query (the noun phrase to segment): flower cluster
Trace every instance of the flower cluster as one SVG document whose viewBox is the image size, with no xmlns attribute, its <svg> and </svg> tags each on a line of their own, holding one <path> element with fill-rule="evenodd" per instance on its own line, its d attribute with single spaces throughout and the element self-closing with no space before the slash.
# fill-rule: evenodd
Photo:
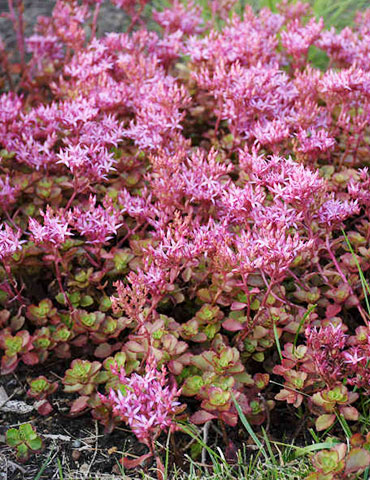
<svg viewBox="0 0 370 480">
<path fill-rule="evenodd" d="M 0 231 L 0 258 L 2 261 L 6 260 L 21 248 L 21 244 L 20 239 L 21 233 L 19 230 L 15 232 L 8 224 L 2 224 Z"/>
<path fill-rule="evenodd" d="M 152 357 L 147 360 L 145 369 L 146 373 L 142 376 L 135 373 L 128 377 L 121 371 L 117 371 L 117 367 L 112 369 L 113 373 L 118 376 L 119 381 L 118 390 L 111 389 L 108 397 L 101 396 L 102 401 L 111 406 L 114 413 L 120 417 L 123 421 L 129 425 L 139 440 L 151 447 L 153 442 L 163 430 L 172 429 L 176 428 L 173 418 L 179 405 L 178 398 L 180 392 L 174 384 L 171 388 L 167 383 L 165 366 L 158 372 L 156 359 Z"/>
<path fill-rule="evenodd" d="M 52 244 L 56 247 L 61 246 L 72 233 L 68 229 L 68 223 L 62 212 L 54 212 L 48 205 L 46 212 L 40 211 L 40 214 L 43 218 L 43 225 L 33 218 L 30 218 L 29 223 L 29 228 L 32 240 L 39 245 Z"/>
</svg>

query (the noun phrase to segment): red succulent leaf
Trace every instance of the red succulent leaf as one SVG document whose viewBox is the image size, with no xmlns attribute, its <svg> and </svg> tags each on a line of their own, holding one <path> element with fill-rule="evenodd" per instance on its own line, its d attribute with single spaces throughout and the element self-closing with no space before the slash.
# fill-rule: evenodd
<svg viewBox="0 0 370 480">
<path fill-rule="evenodd" d="M 53 408 L 49 401 L 45 400 L 42 400 L 40 404 L 37 406 L 37 410 L 40 415 L 45 416 L 52 412 L 53 410 Z"/>
<path fill-rule="evenodd" d="M 333 304 L 329 304 L 326 309 L 326 314 L 327 318 L 331 318 L 336 316 L 342 309 L 342 305 L 335 303 Z"/>
<path fill-rule="evenodd" d="M 112 354 L 113 350 L 112 346 L 110 344 L 106 343 L 102 343 L 95 349 L 94 354 L 95 357 L 104 359 L 108 357 Z"/>
<path fill-rule="evenodd" d="M 124 468 L 130 469 L 135 468 L 142 465 L 145 461 L 153 456 L 153 454 L 149 452 L 149 453 L 142 455 L 139 457 L 135 459 L 128 459 L 127 457 L 123 457 L 120 461 L 120 462 Z"/>
<path fill-rule="evenodd" d="M 1 373 L 2 375 L 6 375 L 14 371 L 18 365 L 19 361 L 18 357 L 16 355 L 11 357 L 3 356 L 1 360 Z"/>
<path fill-rule="evenodd" d="M 370 466 L 370 453 L 366 450 L 362 448 L 353 448 L 349 453 L 346 459 L 346 463 L 344 472 L 347 476 L 353 473 L 358 473 L 366 468 Z"/>
<path fill-rule="evenodd" d="M 190 417 L 190 421 L 196 425 L 203 424 L 213 419 L 217 419 L 217 416 L 207 411 L 203 410 L 200 410 L 196 412 Z"/>
<path fill-rule="evenodd" d="M 227 425 L 234 427 L 237 425 L 238 419 L 238 415 L 239 414 L 228 411 L 223 411 L 218 415 L 220 415 L 220 419 L 224 421 Z"/>
<path fill-rule="evenodd" d="M 70 412 L 73 413 L 78 413 L 84 410 L 88 407 L 88 401 L 90 397 L 88 396 L 81 396 L 77 398 L 72 404 Z"/>
<path fill-rule="evenodd" d="M 38 363 L 39 363 L 39 358 L 36 352 L 29 352 L 25 354 L 23 354 L 21 358 L 24 363 L 28 365 L 34 365 Z"/>
<path fill-rule="evenodd" d="M 231 332 L 243 330 L 244 328 L 243 324 L 237 320 L 230 317 L 229 317 L 222 323 L 222 327 L 226 330 Z"/>
<path fill-rule="evenodd" d="M 355 407 L 349 406 L 342 406 L 340 407 L 339 408 L 340 412 L 344 417 L 347 420 L 353 421 L 357 421 L 359 417 L 359 412 Z"/>
</svg>

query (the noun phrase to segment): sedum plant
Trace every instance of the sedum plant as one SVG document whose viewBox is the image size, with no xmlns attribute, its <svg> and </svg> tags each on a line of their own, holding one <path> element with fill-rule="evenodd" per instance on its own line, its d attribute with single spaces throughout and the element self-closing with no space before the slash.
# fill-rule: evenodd
<svg viewBox="0 0 370 480">
<path fill-rule="evenodd" d="M 40 18 L 30 36 L 23 31 L 23 1 L 3 15 L 16 31 L 17 55 L 11 55 L 0 38 L 0 340 L 1 374 L 10 374 L 23 365 L 41 365 L 50 360 L 69 365 L 63 376 L 64 392 L 71 397 L 71 415 L 88 411 L 110 431 L 121 422 L 127 422 L 162 468 L 154 444 L 163 429 L 175 430 L 176 403 L 186 401 L 185 417 L 195 424 L 218 423 L 226 446 L 239 420 L 233 397 L 249 423 L 266 430 L 275 419 L 275 405 L 289 413 L 291 408 L 320 432 L 329 428 L 344 441 L 337 418 L 359 431 L 361 403 L 369 393 L 369 286 L 366 279 L 370 267 L 369 128 L 370 102 L 369 11 L 358 12 L 352 26 L 340 31 L 326 28 L 324 20 L 315 18 L 308 3 L 282 1 L 273 12 L 266 7 L 256 14 L 249 5 L 238 10 L 234 2 L 212 1 L 211 15 L 204 21 L 200 7 L 191 2 L 172 2 L 160 9 L 145 0 L 131 1 L 111 0 L 129 19 L 128 31 L 103 35 L 96 28 L 102 1 L 57 0 L 49 18 Z M 363 471 L 366 441 L 351 451 L 338 447 L 315 457 L 316 478 L 324 479 Z M 47 397 L 55 387 L 43 376 L 30 381 L 30 394 L 50 410 Z M 313 60 L 317 55 L 328 56 L 328 66 L 322 70 Z M 145 19 L 151 11 L 157 30 L 148 30 Z M 142 426 L 128 420 L 142 410 Z M 156 393 L 163 401 L 164 409 L 154 401 Z M 142 384 L 144 394 L 131 389 Z"/>
<path fill-rule="evenodd" d="M 19 428 L 11 428 L 7 430 L 6 435 L 6 442 L 8 446 L 16 450 L 16 459 L 22 462 L 26 462 L 29 458 L 31 454 L 37 453 L 41 451 L 43 447 L 43 443 L 41 439 L 32 425 L 28 423 L 19 426 Z"/>
<path fill-rule="evenodd" d="M 58 388 L 58 382 L 52 382 L 54 383 L 49 382 L 47 378 L 43 376 L 38 377 L 28 381 L 30 387 L 28 391 L 27 390 L 27 395 L 32 398 L 39 401 L 37 409 L 41 415 L 48 415 L 53 409 L 51 404 L 47 399 L 48 396 L 53 394 Z"/>
<path fill-rule="evenodd" d="M 145 369 L 145 375 L 141 376 L 134 372 L 130 377 L 126 377 L 123 370 L 118 370 L 118 364 L 112 365 L 112 373 L 118 377 L 119 382 L 115 388 L 111 388 L 108 396 L 101 396 L 101 400 L 112 408 L 114 414 L 118 416 L 131 427 L 137 438 L 149 448 L 149 453 L 135 460 L 123 459 L 123 464 L 130 468 L 138 465 L 151 456 L 156 456 L 158 469 L 163 472 L 163 466 L 155 451 L 155 441 L 162 431 L 169 430 L 173 431 L 177 429 L 174 416 L 182 410 L 178 401 L 179 391 L 175 385 L 170 386 L 167 382 L 165 366 L 159 372 L 154 357 L 149 357 Z"/>
<path fill-rule="evenodd" d="M 71 364 L 71 368 L 66 371 L 63 381 L 65 392 L 77 392 L 81 394 L 89 395 L 94 389 L 101 366 L 100 362 L 90 362 L 86 360 L 75 359 Z"/>
<path fill-rule="evenodd" d="M 322 450 L 315 454 L 312 459 L 312 463 L 315 471 L 306 477 L 306 480 L 336 480 L 348 478 L 353 478 L 355 474 L 357 476 L 370 466 L 370 454 L 368 449 L 352 445 L 349 452 L 345 443 L 339 443 L 329 450 Z M 351 442 L 353 444 L 357 443 L 353 435 Z"/>
</svg>

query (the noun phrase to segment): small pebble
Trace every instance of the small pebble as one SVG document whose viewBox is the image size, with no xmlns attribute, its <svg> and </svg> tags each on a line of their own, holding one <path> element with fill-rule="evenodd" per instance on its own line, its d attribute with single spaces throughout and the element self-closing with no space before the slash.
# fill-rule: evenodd
<svg viewBox="0 0 370 480">
<path fill-rule="evenodd" d="M 82 444 L 80 440 L 77 439 L 72 442 L 72 446 L 73 448 L 77 448 L 81 447 Z"/>
<path fill-rule="evenodd" d="M 72 457 L 74 461 L 76 461 L 80 458 L 81 454 L 82 453 L 78 450 L 73 450 L 72 453 Z"/>
<path fill-rule="evenodd" d="M 86 463 L 85 463 L 81 465 L 80 468 L 80 473 L 84 474 L 88 472 L 89 470 L 89 465 Z"/>
</svg>

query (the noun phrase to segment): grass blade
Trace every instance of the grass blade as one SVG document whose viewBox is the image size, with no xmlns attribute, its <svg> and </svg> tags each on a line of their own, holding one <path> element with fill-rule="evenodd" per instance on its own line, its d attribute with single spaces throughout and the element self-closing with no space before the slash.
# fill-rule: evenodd
<svg viewBox="0 0 370 480">
<path fill-rule="evenodd" d="M 283 359 L 282 354 L 281 347 L 278 334 L 277 329 L 275 322 L 273 324 L 273 329 L 275 340 L 275 341 L 277 348 L 280 359 L 281 362 Z"/>
<path fill-rule="evenodd" d="M 271 461 L 274 465 L 278 465 L 277 459 L 276 459 L 272 449 L 271 443 L 266 431 L 263 427 L 261 427 L 262 433 L 264 440 L 264 442 L 266 446 L 270 456 Z"/>
<path fill-rule="evenodd" d="M 370 304 L 368 296 L 369 293 L 370 295 L 370 287 L 366 279 L 359 263 L 357 259 L 357 257 L 347 236 L 344 230 L 342 228 L 342 232 L 348 247 L 351 253 L 357 267 L 359 274 L 363 291 L 365 299 L 366 306 L 369 316 L 370 314 Z"/>
<path fill-rule="evenodd" d="M 247 419 L 241 409 L 234 395 L 232 393 L 232 398 L 240 419 L 243 425 L 253 440 L 256 445 L 257 445 L 264 456 L 266 460 L 270 459 L 262 443 L 256 435 Z"/>
<path fill-rule="evenodd" d="M 341 442 L 333 441 L 328 441 L 324 442 L 321 442 L 306 446 L 307 447 L 292 447 L 296 449 L 294 456 L 296 458 L 307 455 L 309 453 L 320 450 L 333 448 L 336 444 L 340 443 Z"/>
<path fill-rule="evenodd" d="M 212 449 L 194 432 L 189 424 L 179 423 L 178 423 L 181 428 L 181 430 L 199 443 L 202 447 L 206 449 L 212 460 L 214 464 L 220 463 L 218 462 L 224 463 L 224 461 L 220 455 L 219 455 Z"/>
<path fill-rule="evenodd" d="M 317 305 L 316 304 L 309 306 L 309 307 L 305 313 L 300 321 L 294 340 L 293 345 L 293 353 L 295 352 L 296 346 L 298 339 L 298 337 L 305 322 L 305 321 L 312 311 L 314 311 Z"/>
<path fill-rule="evenodd" d="M 349 439 L 352 437 L 352 433 L 350 428 L 346 420 L 343 415 L 338 413 L 339 412 L 335 412 L 337 418 L 348 440 Z"/>
<path fill-rule="evenodd" d="M 60 460 L 58 456 L 57 461 L 58 472 L 59 476 L 59 480 L 64 480 L 62 465 Z"/>
<path fill-rule="evenodd" d="M 42 477 L 41 476 L 47 467 L 50 463 L 51 458 L 53 453 L 55 449 L 55 447 L 52 447 L 50 451 L 48 456 L 41 466 L 41 467 L 34 479 L 34 480 L 38 480 Z"/>
</svg>

